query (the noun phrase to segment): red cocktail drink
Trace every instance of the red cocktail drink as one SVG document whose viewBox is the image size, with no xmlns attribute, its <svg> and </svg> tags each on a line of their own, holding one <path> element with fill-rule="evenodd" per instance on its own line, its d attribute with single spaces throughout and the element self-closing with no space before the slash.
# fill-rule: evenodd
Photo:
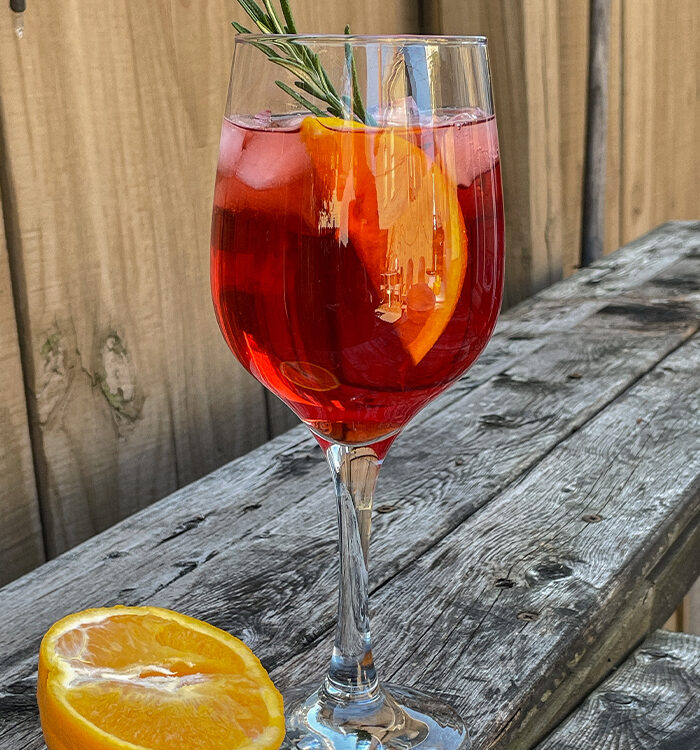
<svg viewBox="0 0 700 750">
<path fill-rule="evenodd" d="M 468 111 L 417 124 L 368 127 L 332 118 L 285 119 L 252 118 L 224 121 L 216 185 L 212 241 L 212 290 L 218 320 L 229 346 L 248 370 L 281 399 L 322 439 L 349 444 L 370 444 L 396 434 L 416 412 L 464 372 L 484 348 L 494 328 L 502 295 L 504 235 L 501 181 L 495 118 Z"/>
</svg>

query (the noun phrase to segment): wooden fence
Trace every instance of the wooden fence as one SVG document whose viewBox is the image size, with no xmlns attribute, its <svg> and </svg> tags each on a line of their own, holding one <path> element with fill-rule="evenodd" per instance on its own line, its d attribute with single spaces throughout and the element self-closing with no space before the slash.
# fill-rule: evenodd
<svg viewBox="0 0 700 750">
<path fill-rule="evenodd" d="M 46 3 L 29 0 L 24 40 L 11 37 L 9 10 L 0 13 L 0 240 L 0 585 L 289 427 L 295 420 L 235 363 L 216 328 L 208 293 L 208 231 L 217 145 L 233 40 L 230 19 L 244 20 L 234 0 L 155 0 L 148 2 L 81 0 Z M 485 33 L 489 38 L 505 178 L 508 260 L 506 297 L 508 305 L 575 270 L 580 258 L 582 173 L 584 157 L 589 4 L 586 0 L 295 0 L 300 29 L 341 31 L 347 20 L 357 32 Z M 698 91 L 700 7 L 696 0 L 611 0 L 605 250 L 610 251 L 668 218 L 697 218 L 699 211 Z"/>
</svg>

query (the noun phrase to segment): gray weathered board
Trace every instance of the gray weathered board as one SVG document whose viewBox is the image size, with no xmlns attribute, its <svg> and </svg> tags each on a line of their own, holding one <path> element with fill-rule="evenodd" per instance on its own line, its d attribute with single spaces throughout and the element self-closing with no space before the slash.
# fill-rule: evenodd
<svg viewBox="0 0 700 750">
<path fill-rule="evenodd" d="M 372 553 L 373 606 L 377 662 L 385 677 L 423 685 L 450 696 L 472 726 L 475 749 L 533 747 L 651 630 L 665 620 L 700 571 L 700 335 L 700 223 L 676 222 L 664 226 L 505 314 L 484 356 L 459 383 L 420 414 L 393 446 L 379 482 Z M 146 603 L 174 607 L 237 633 L 256 651 L 281 687 L 318 677 L 328 657 L 335 610 L 335 515 L 329 477 L 313 440 L 300 428 L 284 435 L 52 561 L 0 591 L 0 748 L 34 750 L 42 747 L 34 699 L 36 655 L 41 635 L 57 617 L 88 606 Z"/>
<path fill-rule="evenodd" d="M 638 648 L 633 655 L 539 746 L 537 750 L 655 750 L 697 750 L 700 746 L 700 637 L 686 634 L 657 631 Z"/>
</svg>

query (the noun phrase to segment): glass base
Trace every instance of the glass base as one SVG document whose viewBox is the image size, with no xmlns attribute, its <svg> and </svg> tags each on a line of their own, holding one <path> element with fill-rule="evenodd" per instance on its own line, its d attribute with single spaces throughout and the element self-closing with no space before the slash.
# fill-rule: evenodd
<svg viewBox="0 0 700 750">
<path fill-rule="evenodd" d="M 422 750 L 469 750 L 471 745 L 466 727 L 454 709 L 433 696 L 412 689 L 389 684 L 378 688 L 365 698 L 348 700 L 344 695 L 332 694 L 324 685 L 309 696 L 309 689 L 296 689 L 285 694 L 287 732 L 282 747 L 286 750 L 409 750 L 415 748 Z"/>
</svg>

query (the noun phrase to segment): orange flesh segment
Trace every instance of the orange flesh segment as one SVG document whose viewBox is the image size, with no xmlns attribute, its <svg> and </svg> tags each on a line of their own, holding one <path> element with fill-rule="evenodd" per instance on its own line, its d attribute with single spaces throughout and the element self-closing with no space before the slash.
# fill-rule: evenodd
<svg viewBox="0 0 700 750">
<path fill-rule="evenodd" d="M 72 616 L 52 627 L 41 645 L 38 694 L 42 723 L 49 750 L 79 747 L 89 750 L 100 748 L 164 750 L 176 747 L 196 747 L 205 750 L 229 750 L 233 747 L 254 750 L 276 750 L 284 735 L 283 701 L 257 659 L 238 639 L 209 625 L 166 610 L 120 607 L 109 610 L 93 610 Z"/>
<path fill-rule="evenodd" d="M 322 200 L 321 225 L 334 228 L 341 243 L 351 242 L 376 289 L 393 274 L 402 278 L 401 306 L 385 318 L 393 322 L 403 346 L 416 365 L 425 357 L 445 329 L 455 309 L 465 277 L 467 261 L 467 238 L 457 196 L 457 185 L 440 162 L 455 155 L 443 152 L 432 159 L 410 140 L 411 131 L 397 128 L 375 129 L 333 118 L 309 118 L 302 120 L 301 133 L 310 155 L 317 185 L 316 189 Z M 426 282 L 426 271 L 438 262 L 442 265 L 442 274 L 432 276 L 432 285 Z"/>
</svg>

